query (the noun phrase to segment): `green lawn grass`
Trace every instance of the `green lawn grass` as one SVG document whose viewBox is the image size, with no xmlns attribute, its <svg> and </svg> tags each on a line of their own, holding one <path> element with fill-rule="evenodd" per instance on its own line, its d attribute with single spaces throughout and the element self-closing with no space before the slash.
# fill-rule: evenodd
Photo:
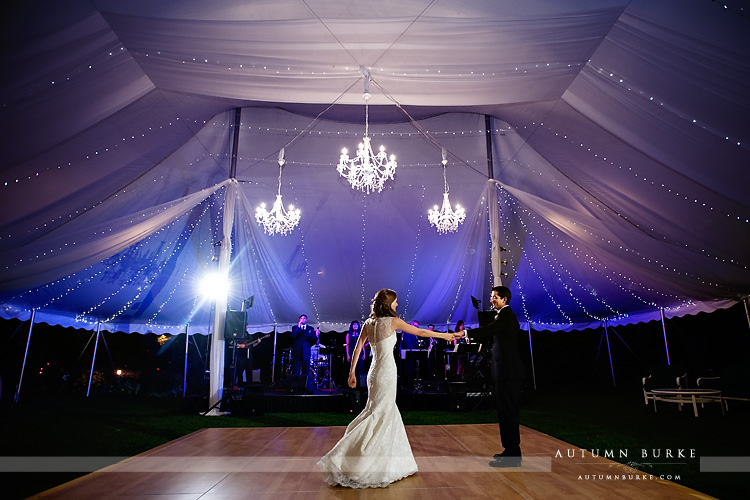
<svg viewBox="0 0 750 500">
<path fill-rule="evenodd" d="M 230 415 L 217 418 L 208 418 L 186 410 L 180 398 L 99 397 L 87 399 L 50 396 L 41 399 L 24 398 L 21 403 L 1 402 L 0 421 L 5 432 L 2 441 L 2 456 L 133 456 L 205 427 L 233 427 L 344 426 L 350 422 L 354 415 L 343 413 L 278 413 L 253 416 Z M 697 456 L 747 456 L 750 452 L 747 425 L 750 421 L 750 406 L 732 405 L 728 414 L 722 416 L 717 404 L 701 409 L 700 418 L 694 418 L 691 407 L 679 412 L 676 405 L 663 404 L 655 414 L 652 406 L 644 405 L 640 390 L 604 390 L 531 392 L 526 394 L 521 415 L 522 424 L 568 442 L 576 449 L 597 450 L 629 450 L 629 458 L 622 463 L 645 462 L 640 457 L 641 450 L 695 449 Z M 722 499 L 747 498 L 747 473 L 700 473 L 698 458 L 676 465 L 632 465 L 638 469 L 655 475 L 666 474 L 680 477 L 678 483 Z M 4 498 L 23 498 L 83 475 L 73 473 L 2 473 Z M 403 411 L 404 424 L 411 425 L 493 423 L 497 421 L 493 409 L 482 409 L 469 412 L 425 411 Z"/>
</svg>

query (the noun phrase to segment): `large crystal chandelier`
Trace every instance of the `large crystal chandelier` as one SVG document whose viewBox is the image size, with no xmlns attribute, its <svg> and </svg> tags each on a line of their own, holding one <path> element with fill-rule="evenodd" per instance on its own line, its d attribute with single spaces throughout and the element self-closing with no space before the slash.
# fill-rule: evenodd
<svg viewBox="0 0 750 500">
<path fill-rule="evenodd" d="M 458 204 L 456 204 L 456 212 L 453 211 L 449 200 L 449 187 L 447 181 L 446 167 L 447 163 L 447 151 L 442 147 L 442 159 L 444 183 L 444 192 L 442 206 L 439 211 L 436 204 L 433 209 L 429 209 L 428 218 L 430 224 L 435 226 L 439 234 L 457 231 L 459 224 L 463 222 L 466 215 L 464 209 Z"/>
<path fill-rule="evenodd" d="M 377 154 L 373 151 L 369 134 L 369 101 L 370 97 L 369 88 L 370 75 L 368 69 L 362 68 L 365 79 L 365 92 L 363 96 L 366 104 L 366 124 L 363 142 L 359 144 L 355 158 L 349 158 L 347 149 L 343 148 L 337 168 L 338 173 L 347 179 L 353 189 L 364 191 L 368 194 L 375 191 L 381 192 L 386 180 L 393 179 L 397 163 L 394 155 L 386 156 L 385 147 L 381 145 Z"/>
<path fill-rule="evenodd" d="M 266 210 L 266 204 L 262 203 L 256 210 L 256 220 L 264 229 L 267 234 L 272 235 L 279 233 L 283 235 L 289 234 L 297 225 L 300 219 L 300 209 L 295 209 L 293 205 L 289 204 L 289 212 L 286 212 L 283 206 L 281 191 L 281 184 L 282 168 L 285 162 L 284 157 L 284 148 L 282 148 L 279 154 L 278 160 L 279 168 L 278 189 L 276 199 L 270 212 Z"/>
</svg>

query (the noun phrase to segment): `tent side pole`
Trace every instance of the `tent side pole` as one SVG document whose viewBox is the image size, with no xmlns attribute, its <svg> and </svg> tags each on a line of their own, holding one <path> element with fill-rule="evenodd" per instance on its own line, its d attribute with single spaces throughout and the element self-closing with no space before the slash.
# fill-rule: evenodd
<svg viewBox="0 0 750 500">
<path fill-rule="evenodd" d="M 748 323 L 748 327 L 750 328 L 750 309 L 748 304 L 750 303 L 750 296 L 744 298 L 743 302 L 746 314 L 746 318 Z"/>
<path fill-rule="evenodd" d="M 661 320 L 663 332 L 665 346 L 665 350 L 667 359 L 667 364 L 668 366 L 672 363 L 670 363 L 670 359 L 668 345 L 667 340 L 666 327 L 664 310 L 662 307 L 660 310 L 661 316 Z"/>
<path fill-rule="evenodd" d="M 277 328 L 275 324 L 274 327 L 273 333 L 274 337 L 273 351 L 272 362 L 272 376 L 271 381 L 273 385 L 275 382 L 275 368 L 276 364 L 277 344 Z"/>
<path fill-rule="evenodd" d="M 187 382 L 188 360 L 189 335 L 188 332 L 189 328 L 189 324 L 186 324 L 185 329 L 186 340 L 184 358 L 184 364 L 183 387 L 183 398 L 186 397 Z"/>
<path fill-rule="evenodd" d="M 98 345 L 99 338 L 101 329 L 101 321 L 97 323 L 97 327 L 96 338 L 93 355 L 89 379 L 87 389 L 86 397 L 89 397 L 91 385 L 93 377 L 94 367 Z"/>
<path fill-rule="evenodd" d="M 605 334 L 607 345 L 608 353 L 610 364 L 611 371 L 613 384 L 613 387 L 616 387 L 615 375 L 614 372 L 612 356 L 609 339 L 608 332 L 608 322 L 609 321 L 605 320 Z"/>
<path fill-rule="evenodd" d="M 19 381 L 16 391 L 14 395 L 14 402 L 18 402 L 24 373 L 27 360 L 28 352 L 34 323 L 35 315 L 35 310 L 36 309 L 32 308 L 31 313 L 29 329 L 25 351 Z"/>
<path fill-rule="evenodd" d="M 531 357 L 531 361 L 532 375 L 534 390 L 537 390 L 535 371 L 534 358 L 533 354 L 532 341 L 531 333 L 532 327 L 530 320 L 528 323 L 528 329 L 529 345 Z"/>
</svg>

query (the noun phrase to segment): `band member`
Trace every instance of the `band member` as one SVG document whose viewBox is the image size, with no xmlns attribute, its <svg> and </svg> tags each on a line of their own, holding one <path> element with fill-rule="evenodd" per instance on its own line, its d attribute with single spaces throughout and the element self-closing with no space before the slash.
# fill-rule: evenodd
<svg viewBox="0 0 750 500">
<path fill-rule="evenodd" d="M 468 370 L 469 360 L 468 354 L 464 353 L 464 354 L 455 356 L 456 362 L 455 373 L 459 379 L 463 380 Z M 470 344 L 471 340 L 465 336 L 453 341 L 453 350 L 456 354 L 458 351 L 458 346 L 464 344 Z M 463 332 L 465 329 L 465 324 L 463 320 L 459 320 L 456 325 L 455 332 Z"/>
<path fill-rule="evenodd" d="M 293 375 L 300 375 L 307 374 L 309 369 L 311 354 L 311 345 L 318 343 L 319 329 L 313 329 L 313 327 L 307 324 L 307 316 L 303 313 L 299 318 L 298 324 L 292 330 L 291 337 L 294 342 L 292 353 Z"/>
<path fill-rule="evenodd" d="M 260 336 L 257 337 L 251 334 L 250 334 L 248 339 L 242 342 L 237 343 L 235 347 L 242 349 L 236 356 L 236 381 L 239 382 L 243 381 L 248 382 L 252 381 L 252 371 L 254 367 L 254 359 L 253 352 L 256 346 L 265 338 L 270 335 Z"/>
</svg>

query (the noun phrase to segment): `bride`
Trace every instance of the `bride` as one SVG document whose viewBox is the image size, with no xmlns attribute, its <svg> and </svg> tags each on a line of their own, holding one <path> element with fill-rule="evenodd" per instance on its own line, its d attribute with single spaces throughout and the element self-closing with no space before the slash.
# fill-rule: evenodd
<svg viewBox="0 0 750 500">
<path fill-rule="evenodd" d="M 350 387 L 356 387 L 355 367 L 365 341 L 369 340 L 373 355 L 373 362 L 367 376 L 368 398 L 364 410 L 349 424 L 343 437 L 317 464 L 324 475 L 325 481 L 331 485 L 340 485 L 354 488 L 383 487 L 415 473 L 417 468 L 400 414 L 396 405 L 397 373 L 393 351 L 396 341 L 396 330 L 424 337 L 435 337 L 450 341 L 462 336 L 416 328 L 406 323 L 397 316 L 397 294 L 391 289 L 382 289 L 373 298 L 371 315 L 365 322 L 353 353 L 348 382 Z"/>
</svg>

